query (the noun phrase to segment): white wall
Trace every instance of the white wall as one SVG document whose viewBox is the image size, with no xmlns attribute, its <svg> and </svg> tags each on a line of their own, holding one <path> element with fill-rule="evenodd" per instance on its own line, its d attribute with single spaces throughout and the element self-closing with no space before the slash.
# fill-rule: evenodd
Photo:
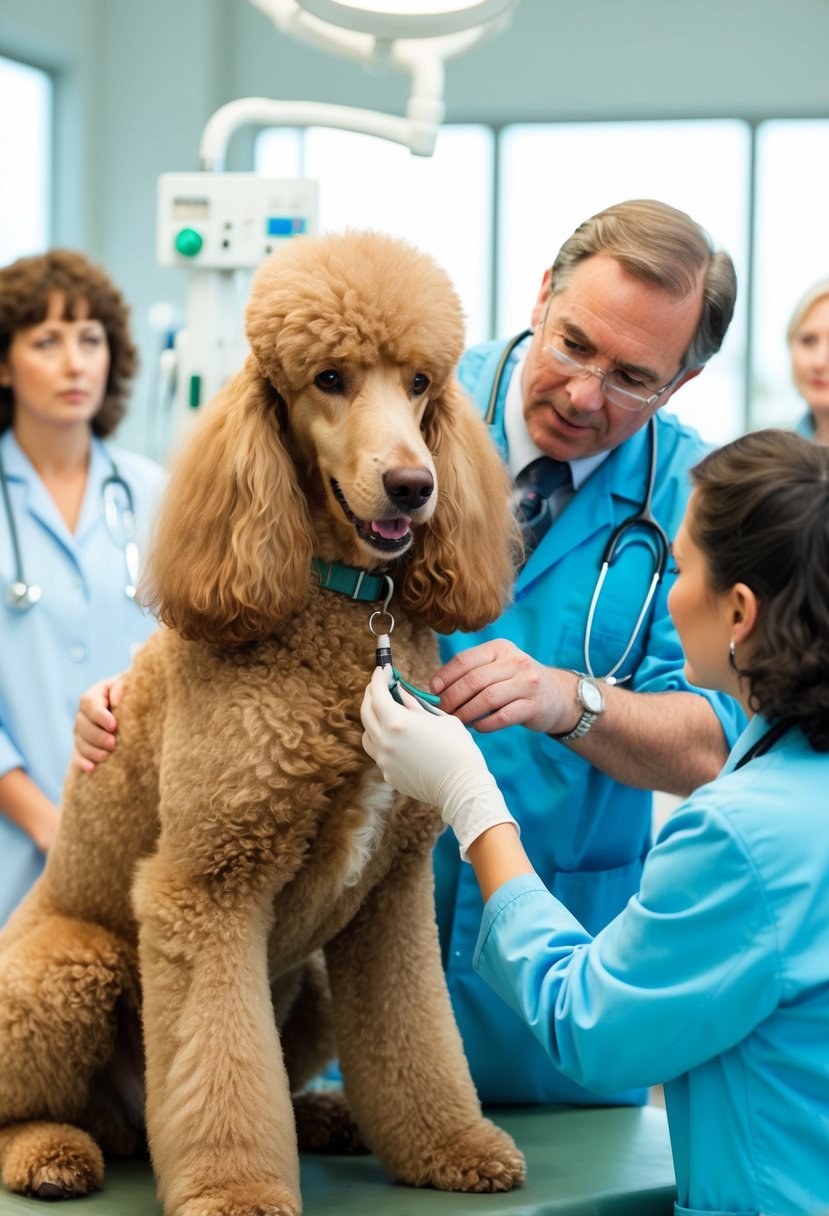
<svg viewBox="0 0 829 1216">
<path fill-rule="evenodd" d="M 147 365 L 153 348 L 146 314 L 154 301 L 184 302 L 181 273 L 156 267 L 154 255 L 155 181 L 161 171 L 197 168 L 199 137 L 208 118 L 225 100 L 250 95 L 331 101 L 403 112 L 408 93 L 400 75 L 377 75 L 289 40 L 245 0 L 0 0 L 0 52 L 48 67 L 56 73 L 55 242 L 80 246 L 104 263 L 132 301 L 135 330 L 145 355 L 145 370 L 123 438 L 140 447 Z M 824 66 L 829 37 L 829 2 L 821 0 L 583 0 L 578 6 L 559 0 L 521 0 L 508 32 L 447 65 L 447 118 L 457 120 L 578 119 L 675 116 L 826 116 L 829 112 L 829 75 Z M 249 168 L 252 132 L 234 138 L 229 167 Z M 689 172 L 706 172 L 701 164 L 689 166 Z"/>
</svg>

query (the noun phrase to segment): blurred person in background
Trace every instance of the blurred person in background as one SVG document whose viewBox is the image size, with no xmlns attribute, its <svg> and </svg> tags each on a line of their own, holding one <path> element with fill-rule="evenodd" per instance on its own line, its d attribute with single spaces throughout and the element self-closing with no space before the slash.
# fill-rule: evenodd
<svg viewBox="0 0 829 1216">
<path fill-rule="evenodd" d="M 797 424 L 797 432 L 822 444 L 829 444 L 829 277 L 812 285 L 799 300 L 794 310 L 787 329 L 787 340 L 791 357 L 792 379 L 796 389 L 807 405 L 807 411 Z"/>
<path fill-rule="evenodd" d="M 127 667 L 132 652 L 157 626 L 136 602 L 135 591 L 155 509 L 166 482 L 166 472 L 152 461 L 107 443 L 125 414 L 128 387 L 138 364 L 123 297 L 106 273 L 77 251 L 55 250 L 19 260 L 0 270 L 0 728 L 0 925 L 4 922 L 42 870 L 45 854 L 58 829 L 60 789 L 72 750 L 74 716 L 82 691 L 107 673 Z"/>
</svg>

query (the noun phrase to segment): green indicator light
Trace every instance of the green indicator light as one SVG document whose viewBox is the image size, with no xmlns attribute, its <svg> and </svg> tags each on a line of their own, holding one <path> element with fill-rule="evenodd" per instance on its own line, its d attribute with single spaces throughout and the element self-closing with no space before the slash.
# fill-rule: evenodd
<svg viewBox="0 0 829 1216">
<path fill-rule="evenodd" d="M 200 233 L 191 228 L 185 228 L 180 230 L 175 239 L 175 247 L 178 253 L 187 257 L 192 257 L 196 255 L 201 251 L 203 244 L 203 239 Z"/>
</svg>

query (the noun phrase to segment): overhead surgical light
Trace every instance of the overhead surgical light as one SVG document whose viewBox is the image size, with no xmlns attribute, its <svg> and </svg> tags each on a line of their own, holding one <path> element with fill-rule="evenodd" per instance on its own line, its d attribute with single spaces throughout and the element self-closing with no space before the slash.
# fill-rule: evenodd
<svg viewBox="0 0 829 1216">
<path fill-rule="evenodd" d="M 516 0 L 297 0 L 298 5 L 317 18 L 342 28 L 388 40 L 436 37 L 455 33 L 484 25 L 502 15 L 515 5 Z"/>
<path fill-rule="evenodd" d="M 319 126 L 349 130 L 400 143 L 416 155 L 431 156 L 444 114 L 444 64 L 448 60 L 471 49 L 504 29 L 518 0 L 251 0 L 252 5 L 270 18 L 282 33 L 320 50 L 354 60 L 375 71 L 398 69 L 411 77 L 411 91 L 404 116 L 315 101 L 291 101 L 253 97 L 231 101 L 214 113 L 204 130 L 200 148 L 200 167 L 207 172 L 224 171 L 227 145 L 233 133 L 244 125 Z"/>
</svg>

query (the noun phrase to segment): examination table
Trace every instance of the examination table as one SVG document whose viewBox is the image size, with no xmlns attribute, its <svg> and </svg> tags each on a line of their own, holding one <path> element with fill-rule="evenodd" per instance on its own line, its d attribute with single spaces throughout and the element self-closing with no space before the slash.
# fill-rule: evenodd
<svg viewBox="0 0 829 1216">
<path fill-rule="evenodd" d="M 664 1110 L 652 1106 L 641 1108 L 528 1108 L 486 1112 L 512 1135 L 527 1158 L 527 1182 L 523 1188 L 504 1195 L 451 1194 L 394 1185 L 374 1157 L 302 1156 L 300 1169 L 305 1216 L 468 1216 L 672 1216 L 675 1196 L 674 1177 Z M 145 1162 L 109 1161 L 104 1189 L 83 1199 L 67 1200 L 54 1205 L 0 1191 L 0 1216 L 42 1216 L 51 1211 L 67 1216 L 161 1216 L 150 1168 Z"/>
</svg>

